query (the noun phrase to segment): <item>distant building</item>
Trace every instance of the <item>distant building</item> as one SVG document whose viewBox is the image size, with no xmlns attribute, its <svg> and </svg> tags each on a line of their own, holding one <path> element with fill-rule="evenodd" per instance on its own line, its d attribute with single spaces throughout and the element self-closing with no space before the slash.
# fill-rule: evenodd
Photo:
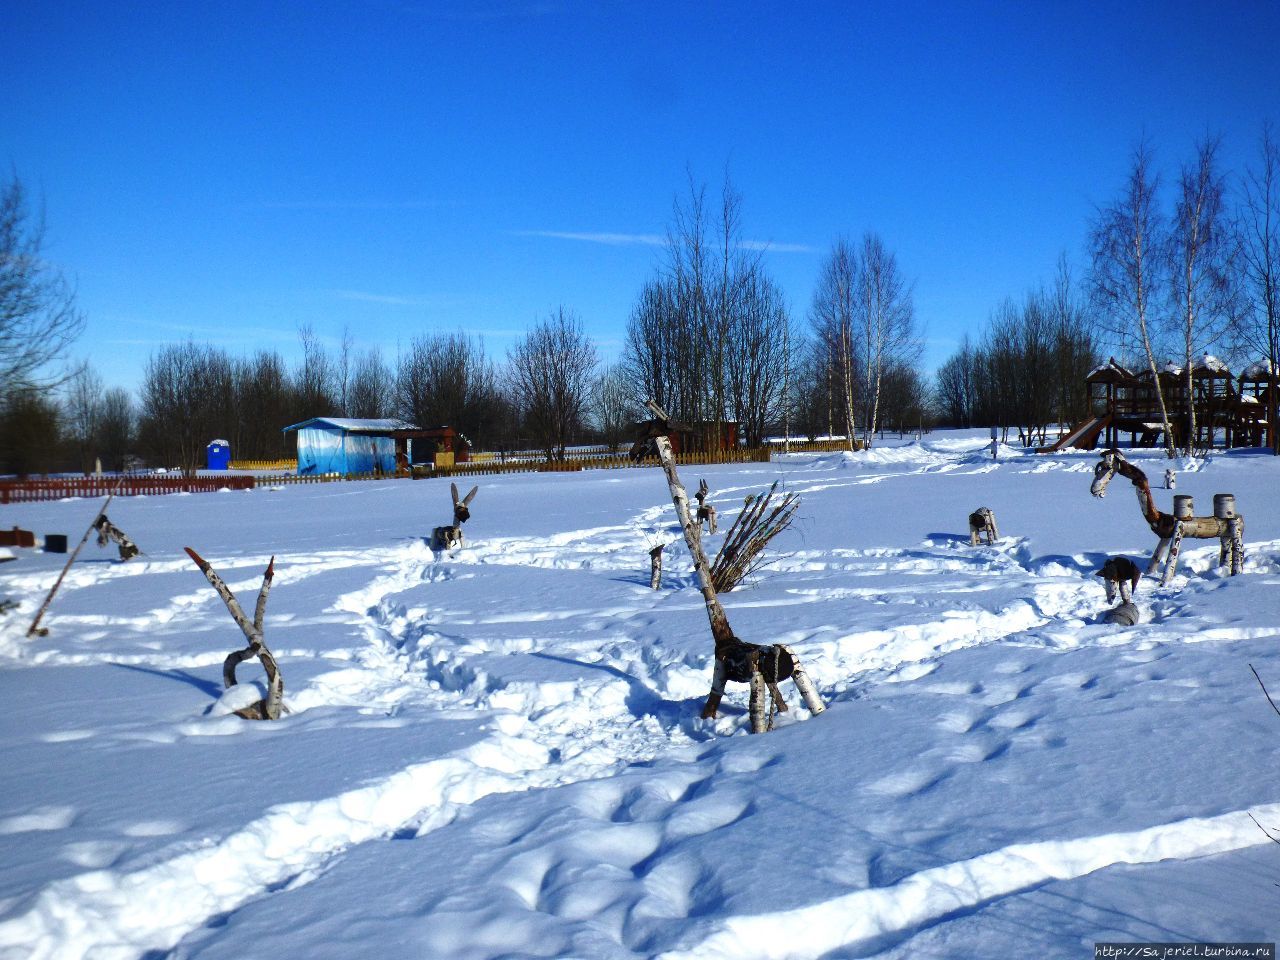
<svg viewBox="0 0 1280 960">
<path fill-rule="evenodd" d="M 284 432 L 297 431 L 297 471 L 299 475 L 340 474 L 394 474 L 408 470 L 411 463 L 427 463 L 444 466 L 467 461 L 468 443 L 451 427 L 423 428 L 400 419 L 359 419 L 328 417 L 316 417 L 284 428 Z"/>
</svg>

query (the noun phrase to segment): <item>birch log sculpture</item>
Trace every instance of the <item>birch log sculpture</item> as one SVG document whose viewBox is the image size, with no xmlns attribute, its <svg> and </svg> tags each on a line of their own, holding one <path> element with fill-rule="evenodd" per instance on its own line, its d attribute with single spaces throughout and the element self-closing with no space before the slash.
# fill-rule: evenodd
<svg viewBox="0 0 1280 960">
<path fill-rule="evenodd" d="M 1127 557 L 1113 557 L 1107 559 L 1100 570 L 1095 575 L 1103 579 L 1108 602 L 1113 602 L 1118 594 L 1123 603 L 1129 603 L 1132 599 L 1132 593 L 1136 590 L 1142 574 L 1137 565 Z"/>
<path fill-rule="evenodd" d="M 257 656 L 265 669 L 268 683 L 266 697 L 234 713 L 239 717 L 254 720 L 277 720 L 282 712 L 283 681 L 277 663 L 265 643 L 263 636 L 263 623 L 267 599 L 274 577 L 274 556 L 270 561 L 263 578 L 256 605 L 254 619 L 250 622 L 234 595 L 222 579 L 205 560 L 190 547 L 185 547 L 186 552 L 198 566 L 227 606 L 228 610 L 248 641 L 248 646 L 227 656 L 223 668 L 224 686 L 229 689 L 237 684 L 236 667 L 242 662 Z"/>
<path fill-rule="evenodd" d="M 433 529 L 431 546 L 434 551 L 451 550 L 464 544 L 462 526 L 470 517 L 469 505 L 478 492 L 478 486 L 474 486 L 464 498 L 460 499 L 456 484 L 451 482 L 450 487 L 453 504 L 453 524 L 445 526 L 438 526 Z"/>
<path fill-rule="evenodd" d="M 695 495 L 699 505 L 697 511 L 696 518 L 700 525 L 705 523 L 707 535 L 714 535 L 717 531 L 717 524 L 716 511 L 714 506 L 706 502 L 710 490 L 705 479 L 701 479 L 698 491 Z"/>
<path fill-rule="evenodd" d="M 105 547 L 110 540 L 118 545 L 119 557 L 122 562 L 131 559 L 140 553 L 139 549 L 120 528 L 116 527 L 108 518 L 105 512 L 101 512 L 92 525 L 98 532 L 98 547 Z"/>
<path fill-rule="evenodd" d="M 1192 497 L 1180 495 L 1174 497 L 1174 513 L 1158 511 L 1145 473 L 1125 459 L 1118 449 L 1102 451 L 1100 461 L 1095 467 L 1091 493 L 1100 498 L 1105 496 L 1107 486 L 1117 473 L 1130 480 L 1134 487 L 1143 517 L 1158 540 L 1147 569 L 1149 576 L 1164 562 L 1161 584 L 1166 586 L 1175 574 L 1183 537 L 1206 539 L 1218 538 L 1220 542 L 1219 566 L 1229 567 L 1231 576 L 1242 572 L 1245 556 L 1243 539 L 1244 518 L 1236 513 L 1234 495 L 1217 493 L 1214 498 L 1214 515 L 1209 517 L 1195 517 Z"/>
<path fill-rule="evenodd" d="M 660 589 L 661 585 L 662 569 L 662 555 L 666 544 L 658 544 L 649 551 L 649 555 L 651 559 L 651 578 L 650 583 L 651 589 L 656 590 Z"/>
<path fill-rule="evenodd" d="M 763 694 L 768 689 L 776 712 L 784 712 L 788 707 L 777 686 L 778 681 L 791 677 L 812 715 L 821 714 L 825 707 L 794 653 L 785 645 L 762 646 L 746 643 L 734 636 L 712 581 L 710 566 L 701 542 L 701 528 L 690 511 L 688 494 L 678 476 L 668 434 L 674 427 L 666 413 L 652 400 L 645 405 L 656 417 L 648 426 L 664 470 L 684 537 L 692 557 L 705 603 L 715 646 L 712 686 L 701 715 L 705 719 L 715 719 L 727 680 L 749 683 L 750 687 L 750 715 L 752 733 L 761 733 L 769 729 Z"/>
<path fill-rule="evenodd" d="M 986 507 L 981 507 L 969 515 L 969 526 L 972 546 L 977 546 L 981 542 L 992 546 L 999 538 L 998 529 L 993 511 Z"/>
</svg>

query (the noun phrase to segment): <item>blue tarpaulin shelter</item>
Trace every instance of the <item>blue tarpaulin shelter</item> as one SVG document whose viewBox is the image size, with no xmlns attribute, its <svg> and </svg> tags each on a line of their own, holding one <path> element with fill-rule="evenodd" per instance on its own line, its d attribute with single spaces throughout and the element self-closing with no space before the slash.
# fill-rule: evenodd
<svg viewBox="0 0 1280 960">
<path fill-rule="evenodd" d="M 229 470 L 230 458 L 230 442 L 221 438 L 210 442 L 207 446 L 207 470 Z"/>
<path fill-rule="evenodd" d="M 284 428 L 284 432 L 297 431 L 298 475 L 396 473 L 397 469 L 407 469 L 409 461 L 408 444 L 410 439 L 422 435 L 424 431 L 415 425 L 398 419 L 361 419 L 317 417 Z"/>
</svg>

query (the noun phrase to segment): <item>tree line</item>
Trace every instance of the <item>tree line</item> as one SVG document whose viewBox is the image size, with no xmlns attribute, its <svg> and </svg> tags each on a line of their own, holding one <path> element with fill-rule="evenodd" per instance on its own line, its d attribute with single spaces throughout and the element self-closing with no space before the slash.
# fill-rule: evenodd
<svg viewBox="0 0 1280 960">
<path fill-rule="evenodd" d="M 884 241 L 875 233 L 833 243 L 805 325 L 797 323 L 781 289 L 765 267 L 766 245 L 745 238 L 742 198 L 727 177 L 714 205 L 705 186 L 693 183 L 674 201 L 664 258 L 643 286 L 629 315 L 621 358 L 606 365 L 578 315 L 563 305 L 535 322 L 500 359 L 489 355 L 482 338 L 461 332 L 422 332 L 388 358 L 378 348 L 358 349 L 349 333 L 328 344 L 309 326 L 300 326 L 298 359 L 291 367 L 275 349 L 240 355 L 191 339 L 162 346 L 149 355 L 137 392 L 109 388 L 88 364 L 66 365 L 66 356 L 83 323 L 67 284 L 38 259 L 41 232 L 23 226 L 25 197 L 16 176 L 4 196 L 9 221 L 0 222 L 0 265 L 23 265 L 16 280 L 0 287 L 0 357 L 14 369 L 0 398 L 0 472 L 24 474 L 59 470 L 124 469 L 137 462 L 196 470 L 210 440 L 226 439 L 236 459 L 269 460 L 291 456 L 295 440 L 281 428 L 314 416 L 398 418 L 426 427 L 450 424 L 480 450 L 535 449 L 561 459 L 570 445 L 594 442 L 620 447 L 651 397 L 678 419 L 702 426 L 706 442 L 716 443 L 728 421 L 738 424 L 741 442 L 758 445 L 769 436 L 834 434 L 873 442 L 878 429 L 919 429 L 930 417 L 911 287 Z"/>
</svg>

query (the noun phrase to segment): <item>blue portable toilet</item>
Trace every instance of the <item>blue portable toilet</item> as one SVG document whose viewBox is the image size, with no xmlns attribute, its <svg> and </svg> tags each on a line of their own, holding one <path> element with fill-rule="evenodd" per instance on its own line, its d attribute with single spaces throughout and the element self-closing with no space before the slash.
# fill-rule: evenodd
<svg viewBox="0 0 1280 960">
<path fill-rule="evenodd" d="M 207 444 L 207 470 L 229 470 L 230 458 L 230 445 L 228 440 L 218 439 Z"/>
</svg>

